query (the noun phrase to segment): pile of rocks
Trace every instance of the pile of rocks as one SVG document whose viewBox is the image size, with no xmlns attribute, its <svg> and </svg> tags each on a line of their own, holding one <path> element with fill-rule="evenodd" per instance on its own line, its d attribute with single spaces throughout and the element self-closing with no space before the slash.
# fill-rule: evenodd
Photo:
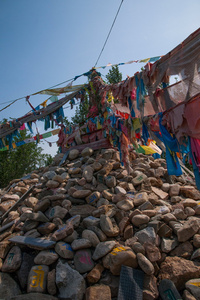
<svg viewBox="0 0 200 300">
<path fill-rule="evenodd" d="M 66 161 L 59 167 L 62 155 L 56 156 L 53 165 L 33 172 L 24 180 L 15 180 L 10 190 L 1 197 L 0 211 L 2 215 L 19 200 L 30 187 L 35 185 L 31 194 L 24 200 L 20 202 L 17 209 L 10 212 L 3 221 L 0 230 L 0 292 L 4 299 L 81 299 L 117 299 L 120 276 L 121 265 L 141 270 L 145 273 L 144 280 L 143 299 L 158 299 L 159 295 L 158 289 L 159 283 L 163 278 L 172 280 L 184 299 L 200 299 L 200 241 L 200 194 L 195 185 L 186 181 L 185 176 L 173 177 L 173 184 L 167 174 L 166 163 L 164 159 L 154 159 L 150 156 L 132 154 L 131 175 L 120 164 L 119 153 L 113 149 L 94 151 L 86 147 L 80 154 L 78 150 L 71 150 Z"/>
</svg>

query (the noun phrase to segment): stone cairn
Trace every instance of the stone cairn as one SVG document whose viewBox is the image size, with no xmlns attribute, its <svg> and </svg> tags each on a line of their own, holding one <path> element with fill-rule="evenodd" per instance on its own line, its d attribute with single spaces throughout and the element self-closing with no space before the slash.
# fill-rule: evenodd
<svg viewBox="0 0 200 300">
<path fill-rule="evenodd" d="M 12 210 L 3 218 L 0 229 L 0 299 L 43 299 L 73 299 L 78 300 L 117 299 L 120 277 L 121 265 L 144 271 L 143 300 L 159 299 L 158 287 L 161 279 L 170 279 L 175 285 L 182 297 L 187 300 L 200 299 L 200 194 L 192 180 L 188 181 L 186 176 L 172 177 L 173 184 L 167 173 L 166 161 L 141 154 L 132 153 L 131 162 L 132 171 L 130 175 L 120 163 L 119 152 L 113 149 L 103 149 L 94 151 L 90 148 L 85 148 L 81 153 L 74 149 L 70 151 L 67 160 L 59 167 L 63 154 L 57 155 L 52 165 L 35 171 L 22 180 L 15 180 L 10 183 L 10 189 L 6 192 L 1 189 L 0 215 L 4 214 L 34 185 L 32 192 Z"/>
</svg>

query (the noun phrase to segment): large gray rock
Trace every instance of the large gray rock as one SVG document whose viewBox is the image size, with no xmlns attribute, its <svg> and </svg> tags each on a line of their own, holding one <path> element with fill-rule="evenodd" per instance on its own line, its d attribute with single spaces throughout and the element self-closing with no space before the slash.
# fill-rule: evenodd
<svg viewBox="0 0 200 300">
<path fill-rule="evenodd" d="M 22 262 L 20 268 L 17 272 L 18 279 L 21 287 L 23 288 L 21 289 L 25 289 L 27 285 L 27 279 L 30 271 L 34 264 L 34 256 L 29 254 L 25 252 L 24 252 L 22 256 Z"/>
<path fill-rule="evenodd" d="M 96 247 L 92 258 L 95 260 L 97 260 L 102 257 L 109 253 L 116 245 L 116 242 L 114 241 L 107 241 L 105 242 L 100 242 Z"/>
<path fill-rule="evenodd" d="M 77 271 L 72 269 L 67 262 L 63 263 L 60 259 L 56 267 L 56 284 L 59 290 L 59 296 L 62 300 L 62 298 L 67 299 L 71 299 L 82 300 L 85 292 L 86 287 L 84 278 Z"/>
<path fill-rule="evenodd" d="M 15 281 L 15 280 L 11 278 L 9 274 L 0 272 L 0 297 L 3 297 L 3 299 L 9 299 L 14 296 L 21 294 L 21 293 L 20 289 L 18 285 Z"/>
<path fill-rule="evenodd" d="M 50 265 L 56 261 L 59 257 L 57 253 L 53 250 L 43 250 L 42 252 L 41 250 L 35 258 L 34 261 L 35 264 L 39 264 Z"/>
<path fill-rule="evenodd" d="M 92 260 L 91 253 L 90 249 L 82 249 L 84 250 L 80 250 L 76 251 L 76 253 L 74 257 L 74 261 L 75 269 L 80 273 L 85 273 L 92 270 L 94 267 L 94 261 Z"/>
<path fill-rule="evenodd" d="M 151 242 L 149 243 L 155 244 L 156 240 L 156 236 L 154 228 L 150 227 L 148 227 L 144 229 L 137 232 L 136 231 L 135 237 L 137 237 L 139 242 L 142 244 L 146 243 L 147 242 Z"/>
</svg>

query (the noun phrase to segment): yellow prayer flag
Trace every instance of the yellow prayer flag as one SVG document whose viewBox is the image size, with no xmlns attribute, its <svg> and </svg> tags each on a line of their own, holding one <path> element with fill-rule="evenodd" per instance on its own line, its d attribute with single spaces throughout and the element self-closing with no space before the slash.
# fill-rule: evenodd
<svg viewBox="0 0 200 300">
<path fill-rule="evenodd" d="M 39 104 L 45 108 L 47 105 L 47 103 L 48 99 L 47 100 L 46 99 L 43 103 Z"/>
</svg>

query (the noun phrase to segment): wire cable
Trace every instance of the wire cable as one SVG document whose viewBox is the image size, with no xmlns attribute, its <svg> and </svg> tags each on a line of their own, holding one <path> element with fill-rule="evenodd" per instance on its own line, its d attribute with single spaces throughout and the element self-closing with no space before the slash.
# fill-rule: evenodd
<svg viewBox="0 0 200 300">
<path fill-rule="evenodd" d="M 125 0 L 122 0 L 118 10 L 115 17 L 109 32 L 107 36 L 106 40 L 101 51 L 97 60 L 94 67 L 96 67 L 97 64 L 101 56 L 107 42 L 111 32 L 116 20 L 120 10 L 123 2 Z"/>
</svg>

